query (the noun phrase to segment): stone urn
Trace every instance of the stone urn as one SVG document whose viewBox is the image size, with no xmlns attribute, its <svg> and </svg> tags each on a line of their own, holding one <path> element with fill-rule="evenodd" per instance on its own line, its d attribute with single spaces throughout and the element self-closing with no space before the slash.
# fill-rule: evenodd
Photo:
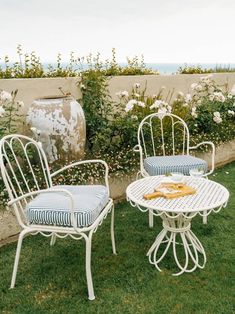
<svg viewBox="0 0 235 314">
<path fill-rule="evenodd" d="M 34 100 L 27 114 L 27 122 L 36 139 L 41 142 L 50 163 L 51 161 L 62 160 L 80 159 L 84 156 L 84 151 L 86 135 L 86 128 L 84 112 L 80 104 L 71 96 L 53 96 L 49 97 L 45 97 Z"/>
</svg>

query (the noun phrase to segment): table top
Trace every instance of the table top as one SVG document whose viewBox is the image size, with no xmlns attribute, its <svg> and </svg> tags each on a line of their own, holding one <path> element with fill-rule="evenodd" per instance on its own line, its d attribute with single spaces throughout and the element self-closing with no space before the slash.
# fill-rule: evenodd
<svg viewBox="0 0 235 314">
<path fill-rule="evenodd" d="M 226 204 L 229 198 L 229 191 L 225 187 L 218 183 L 207 179 L 201 178 L 197 178 L 189 176 L 185 176 L 185 183 L 190 186 L 197 190 L 196 194 L 177 198 L 173 199 L 166 199 L 162 197 L 157 198 L 149 200 L 145 200 L 142 195 L 154 192 L 154 188 L 160 185 L 161 182 L 165 176 L 151 176 L 135 181 L 128 186 L 126 191 L 127 199 L 138 205 L 151 209 L 159 211 L 172 212 L 178 213 L 183 212 L 196 212 L 208 210 L 218 208 Z"/>
</svg>

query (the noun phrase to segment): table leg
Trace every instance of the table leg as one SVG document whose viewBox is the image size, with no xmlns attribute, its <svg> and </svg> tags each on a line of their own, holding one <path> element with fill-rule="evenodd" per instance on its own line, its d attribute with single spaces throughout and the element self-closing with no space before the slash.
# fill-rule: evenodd
<svg viewBox="0 0 235 314">
<path fill-rule="evenodd" d="M 180 215 L 178 217 L 174 217 L 174 215 L 166 214 L 164 213 L 161 217 L 163 221 L 163 228 L 156 238 L 154 242 L 150 248 L 147 254 L 150 263 L 155 265 L 156 268 L 160 271 L 159 263 L 163 260 L 172 244 L 174 258 L 177 265 L 180 270 L 179 272 L 172 274 L 176 276 L 180 275 L 185 272 L 193 272 L 197 268 L 204 268 L 206 261 L 206 256 L 205 251 L 201 243 L 194 233 L 191 230 L 191 218 Z M 177 247 L 180 243 L 183 247 L 184 255 L 184 262 L 180 261 L 178 257 Z M 159 254 L 159 248 L 163 243 L 167 243 L 163 253 Z M 178 234 L 181 240 L 180 242 L 176 240 Z M 202 263 L 199 262 L 199 257 L 202 257 Z"/>
<path fill-rule="evenodd" d="M 152 214 L 151 210 L 149 210 L 149 227 L 152 228 L 153 228 L 154 219 L 153 212 Z"/>
</svg>

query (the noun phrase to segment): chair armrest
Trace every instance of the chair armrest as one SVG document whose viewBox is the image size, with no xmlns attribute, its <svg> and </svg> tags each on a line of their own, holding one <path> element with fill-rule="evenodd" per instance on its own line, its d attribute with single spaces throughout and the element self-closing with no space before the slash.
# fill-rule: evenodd
<svg viewBox="0 0 235 314">
<path fill-rule="evenodd" d="M 16 203 L 31 196 L 48 193 L 58 193 L 58 192 L 66 194 L 69 197 L 70 201 L 71 222 L 72 227 L 78 232 L 81 232 L 81 230 L 78 226 L 77 228 L 77 221 L 75 220 L 74 209 L 74 198 L 72 194 L 68 191 L 64 189 L 57 188 L 55 189 L 46 189 L 34 191 L 27 193 L 21 196 L 10 201 L 9 201 L 7 205 L 10 206 L 15 205 L 16 207 Z"/>
<path fill-rule="evenodd" d="M 209 141 L 205 141 L 200 143 L 195 146 L 189 147 L 189 150 L 194 150 L 198 148 L 203 145 L 210 145 L 212 149 L 211 156 L 211 170 L 205 174 L 203 175 L 206 176 L 207 176 L 213 173 L 215 164 L 215 146 L 213 142 Z"/>
<path fill-rule="evenodd" d="M 189 147 L 189 150 L 197 149 L 199 147 L 203 145 L 210 145 L 211 146 L 213 151 L 215 151 L 215 146 L 213 142 L 209 141 L 206 141 L 202 142 L 198 144 L 195 146 Z"/>
<path fill-rule="evenodd" d="M 108 191 L 110 194 L 109 187 L 108 175 L 109 171 L 108 166 L 106 162 L 102 160 L 97 159 L 95 160 L 87 160 L 75 162 L 69 165 L 65 166 L 57 171 L 56 171 L 50 175 L 51 177 L 52 178 L 57 175 L 64 171 L 73 167 L 79 166 L 85 164 L 93 164 L 97 163 L 102 164 L 105 168 L 105 173 L 104 177 L 106 186 L 108 189 Z"/>
</svg>

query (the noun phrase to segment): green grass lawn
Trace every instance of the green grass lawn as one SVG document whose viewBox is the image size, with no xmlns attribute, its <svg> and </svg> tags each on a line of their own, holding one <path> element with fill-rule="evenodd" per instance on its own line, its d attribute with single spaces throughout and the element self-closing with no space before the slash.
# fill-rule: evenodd
<svg viewBox="0 0 235 314">
<path fill-rule="evenodd" d="M 153 229 L 148 229 L 148 218 L 146 213 L 142 213 L 125 202 L 116 205 L 116 239 L 118 255 L 112 255 L 109 231 L 110 216 L 98 230 L 93 239 L 92 270 L 96 300 L 88 301 L 85 275 L 84 242 L 70 239 L 59 239 L 54 247 L 50 247 L 48 238 L 40 236 L 30 236 L 24 240 L 18 272 L 15 289 L 9 290 L 10 283 L 16 247 L 16 242 L 0 248 L 0 313 L 126 313 L 235 313 L 235 176 L 235 162 L 217 170 L 212 178 L 226 186 L 231 194 L 228 206 L 219 213 L 209 215 L 208 225 L 203 225 L 201 217 L 193 218 L 192 228 L 204 246 L 207 254 L 207 263 L 204 269 L 177 277 L 171 275 L 172 271 L 176 269 L 170 253 L 161 264 L 163 272 L 158 272 L 153 265 L 149 264 L 146 253 L 156 235 L 161 229 L 161 223 L 160 218 L 155 219 L 155 225 Z"/>
</svg>

